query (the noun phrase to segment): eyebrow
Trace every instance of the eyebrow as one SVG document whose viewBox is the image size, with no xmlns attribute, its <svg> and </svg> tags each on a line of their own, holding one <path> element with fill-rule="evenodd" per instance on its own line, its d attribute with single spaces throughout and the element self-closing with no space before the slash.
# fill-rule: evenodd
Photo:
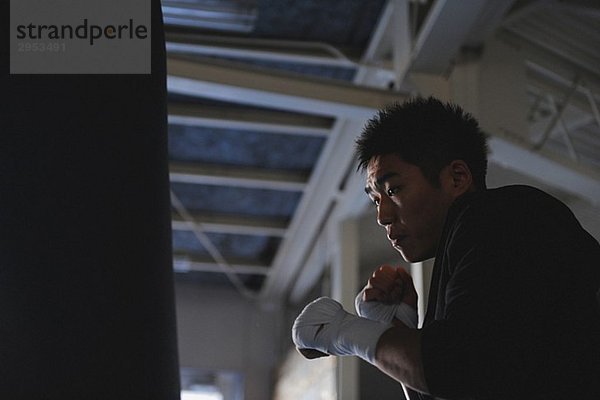
<svg viewBox="0 0 600 400">
<path fill-rule="evenodd" d="M 391 178 L 395 176 L 398 176 L 399 174 L 395 172 L 390 172 L 383 175 L 376 180 L 375 183 L 376 188 L 380 188 L 382 185 L 384 183 Z M 372 192 L 373 194 L 373 190 L 370 186 L 366 186 L 364 190 L 369 196 Z"/>
</svg>

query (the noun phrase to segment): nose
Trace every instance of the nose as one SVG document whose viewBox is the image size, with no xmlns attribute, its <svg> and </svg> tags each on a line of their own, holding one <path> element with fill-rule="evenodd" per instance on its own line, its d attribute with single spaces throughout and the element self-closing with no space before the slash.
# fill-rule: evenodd
<svg viewBox="0 0 600 400">
<path fill-rule="evenodd" d="M 381 197 L 379 205 L 377 209 L 377 223 L 381 226 L 385 227 L 393 223 L 395 217 L 394 206 L 390 199 L 385 198 L 387 197 Z"/>
</svg>

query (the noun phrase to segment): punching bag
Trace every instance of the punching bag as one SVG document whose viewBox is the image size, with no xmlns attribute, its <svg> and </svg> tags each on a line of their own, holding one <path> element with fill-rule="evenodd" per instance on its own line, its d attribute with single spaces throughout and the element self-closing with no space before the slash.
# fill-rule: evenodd
<svg viewBox="0 0 600 400">
<path fill-rule="evenodd" d="M 151 1 L 151 74 L 107 74 L 11 75 L 9 68 L 9 1 L 1 4 L 2 32 L 0 83 L 0 399 L 179 399 L 179 389 L 171 249 L 166 116 L 166 61 L 160 2 Z"/>
</svg>

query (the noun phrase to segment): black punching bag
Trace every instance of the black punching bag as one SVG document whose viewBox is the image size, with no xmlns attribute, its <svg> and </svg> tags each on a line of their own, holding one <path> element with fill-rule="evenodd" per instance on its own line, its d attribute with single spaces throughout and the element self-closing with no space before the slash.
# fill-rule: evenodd
<svg viewBox="0 0 600 400">
<path fill-rule="evenodd" d="M 15 400 L 62 399 L 179 399 L 179 388 L 170 233 L 166 114 L 166 62 L 160 3 L 152 0 L 152 73 L 135 75 L 9 75 L 9 1 L 2 1 L 0 8 L 2 34 L 0 76 L 0 399 Z"/>
</svg>

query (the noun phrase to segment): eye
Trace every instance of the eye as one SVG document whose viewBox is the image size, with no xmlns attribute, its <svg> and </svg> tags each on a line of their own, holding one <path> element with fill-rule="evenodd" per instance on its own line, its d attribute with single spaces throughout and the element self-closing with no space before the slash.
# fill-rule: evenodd
<svg viewBox="0 0 600 400">
<path fill-rule="evenodd" d="M 398 194 L 399 193 L 401 188 L 398 186 L 393 187 L 389 188 L 386 192 L 389 197 L 393 197 L 393 196 Z"/>
<path fill-rule="evenodd" d="M 379 206 L 380 202 L 379 198 L 371 197 L 370 198 L 371 201 L 374 205 Z"/>
</svg>

